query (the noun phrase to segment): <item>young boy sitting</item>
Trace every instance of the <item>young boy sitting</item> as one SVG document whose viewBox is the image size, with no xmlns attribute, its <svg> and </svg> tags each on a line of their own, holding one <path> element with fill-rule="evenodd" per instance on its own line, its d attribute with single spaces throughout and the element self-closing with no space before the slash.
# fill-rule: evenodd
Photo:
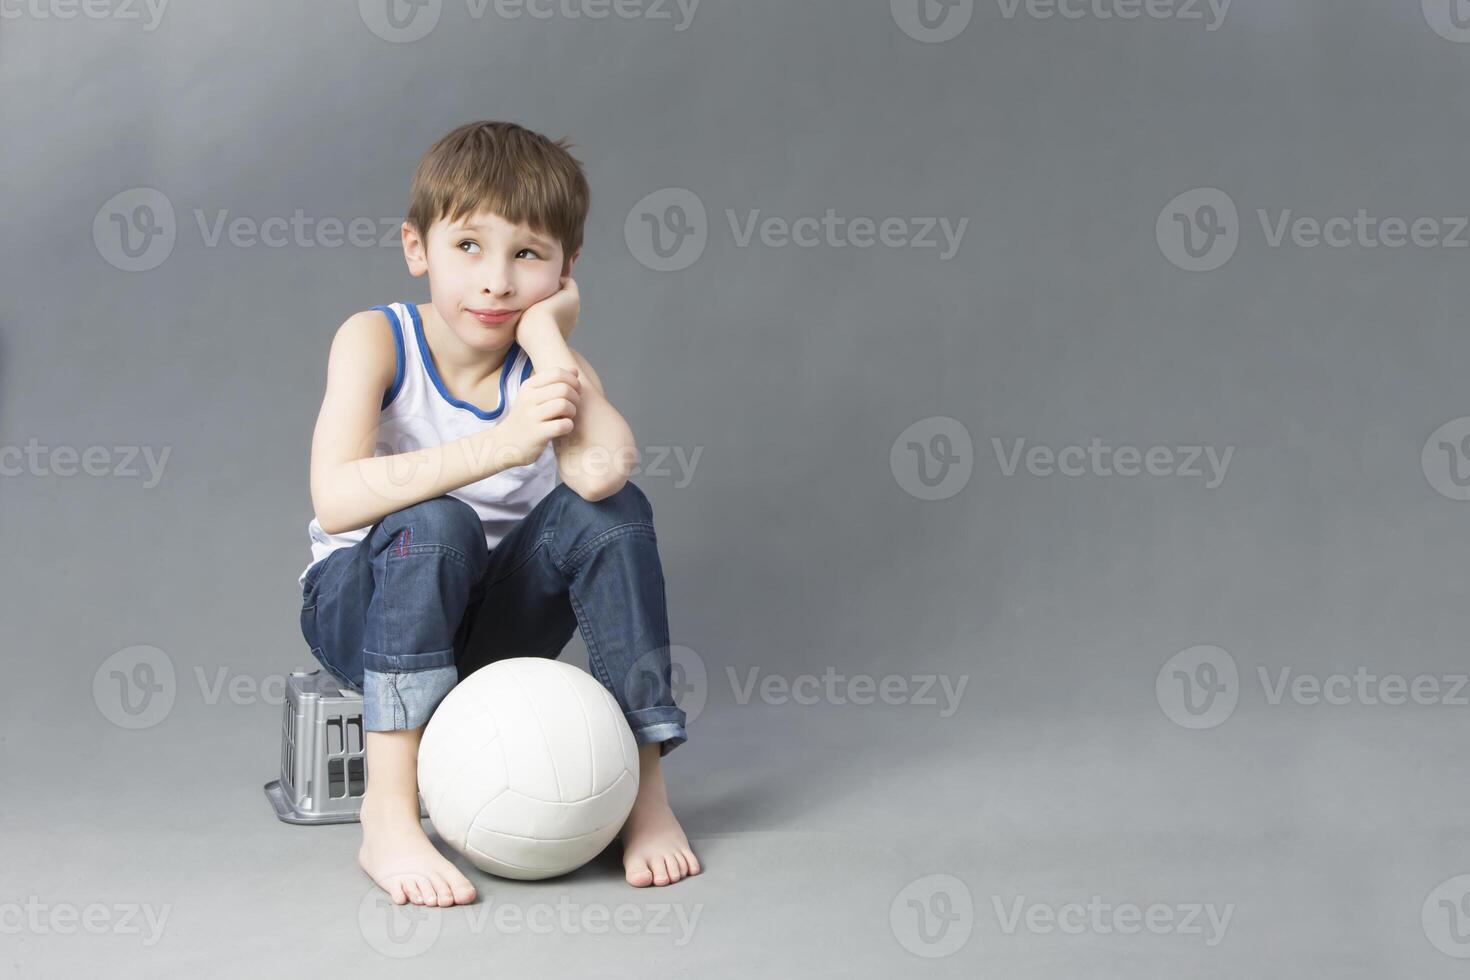
<svg viewBox="0 0 1470 980">
<path fill-rule="evenodd" d="M 580 625 L 592 673 L 618 700 L 639 747 L 640 781 L 634 806 L 620 833 L 626 880 L 636 886 L 667 885 L 701 869 L 668 802 L 659 759 L 687 739 L 684 714 L 672 697 L 665 589 L 648 499 L 626 476 L 638 459 L 632 433 L 588 361 L 566 343 L 581 309 L 572 267 L 579 253 L 590 196 L 585 175 L 564 144 L 507 122 L 476 122 L 453 129 L 425 153 L 414 176 L 402 238 L 409 273 L 429 278 L 430 303 L 392 303 L 352 315 L 338 330 L 331 346 L 325 393 L 313 437 L 310 468 L 312 561 L 302 573 L 302 631 L 313 655 L 334 677 L 363 694 L 368 782 L 361 813 L 360 865 L 398 903 L 446 906 L 474 901 L 473 884 L 426 838 L 418 812 L 416 764 L 420 734 L 438 704 L 458 680 L 495 659 L 524 656 L 556 657 Z"/>
</svg>

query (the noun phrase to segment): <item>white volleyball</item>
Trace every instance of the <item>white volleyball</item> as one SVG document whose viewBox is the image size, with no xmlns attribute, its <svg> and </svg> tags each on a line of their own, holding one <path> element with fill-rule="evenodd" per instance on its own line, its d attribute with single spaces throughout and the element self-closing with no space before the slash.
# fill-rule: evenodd
<svg viewBox="0 0 1470 980">
<path fill-rule="evenodd" d="M 576 870 L 603 850 L 623 826 L 637 795 L 639 771 L 637 745 L 618 703 L 602 684 L 577 667 L 548 658 L 522 657 L 495 661 L 460 681 L 439 704 L 422 735 L 418 755 L 418 783 L 431 821 L 438 834 L 482 870 L 509 879 L 542 879 Z"/>
</svg>

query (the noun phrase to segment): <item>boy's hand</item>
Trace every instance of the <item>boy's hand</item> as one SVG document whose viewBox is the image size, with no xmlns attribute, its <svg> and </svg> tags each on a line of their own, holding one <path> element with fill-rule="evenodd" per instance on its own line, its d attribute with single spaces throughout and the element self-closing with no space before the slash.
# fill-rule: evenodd
<svg viewBox="0 0 1470 980">
<path fill-rule="evenodd" d="M 563 340 L 567 340 L 579 320 L 580 306 L 580 294 L 578 286 L 571 276 L 563 276 L 558 291 L 534 304 L 524 312 L 517 327 L 517 340 L 524 328 L 534 332 L 545 328 L 541 325 L 553 321 Z"/>
<path fill-rule="evenodd" d="M 552 368 L 534 374 L 523 383 L 505 418 L 491 431 L 497 469 L 528 465 L 540 457 L 549 441 L 572 433 L 581 396 L 579 372 L 575 369 Z"/>
</svg>

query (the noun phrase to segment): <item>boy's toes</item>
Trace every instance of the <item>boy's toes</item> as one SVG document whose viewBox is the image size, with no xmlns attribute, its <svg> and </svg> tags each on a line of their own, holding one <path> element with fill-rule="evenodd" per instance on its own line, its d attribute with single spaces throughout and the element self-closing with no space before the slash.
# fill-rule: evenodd
<svg viewBox="0 0 1470 980">
<path fill-rule="evenodd" d="M 690 874 L 693 875 L 700 873 L 700 866 L 698 861 L 690 850 L 684 848 L 680 853 L 685 862 Z"/>
<path fill-rule="evenodd" d="M 662 857 L 656 857 L 650 862 L 654 875 L 654 883 L 661 886 L 669 884 L 669 878 L 667 868 Z"/>
<path fill-rule="evenodd" d="M 451 878 L 449 883 L 454 904 L 468 904 L 474 901 L 476 894 L 473 884 L 461 876 L 458 880 Z"/>
<path fill-rule="evenodd" d="M 684 876 L 684 872 L 675 856 L 670 855 L 664 859 L 668 872 L 670 883 L 679 881 Z"/>
<path fill-rule="evenodd" d="M 415 904 L 424 905 L 432 904 L 436 901 L 432 887 L 424 876 L 415 876 L 410 879 L 412 896 Z"/>
<path fill-rule="evenodd" d="M 441 907 L 447 907 L 456 904 L 451 888 L 442 875 L 430 871 L 429 878 L 433 888 L 433 895 L 431 903 Z"/>
<path fill-rule="evenodd" d="M 645 862 L 635 858 L 626 869 L 626 880 L 631 884 L 638 887 L 645 887 L 651 885 L 654 880 L 654 874 Z"/>
</svg>

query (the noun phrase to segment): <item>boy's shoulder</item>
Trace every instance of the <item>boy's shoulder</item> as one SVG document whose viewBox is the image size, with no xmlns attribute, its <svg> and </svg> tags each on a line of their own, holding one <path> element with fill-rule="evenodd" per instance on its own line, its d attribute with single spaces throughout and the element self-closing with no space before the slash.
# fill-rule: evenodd
<svg viewBox="0 0 1470 980">
<path fill-rule="evenodd" d="M 329 375 L 339 369 L 357 377 L 381 380 L 385 387 L 392 382 L 397 370 L 397 342 L 387 314 L 378 309 L 367 309 L 352 314 L 338 328 L 333 339 L 329 359 Z"/>
</svg>

